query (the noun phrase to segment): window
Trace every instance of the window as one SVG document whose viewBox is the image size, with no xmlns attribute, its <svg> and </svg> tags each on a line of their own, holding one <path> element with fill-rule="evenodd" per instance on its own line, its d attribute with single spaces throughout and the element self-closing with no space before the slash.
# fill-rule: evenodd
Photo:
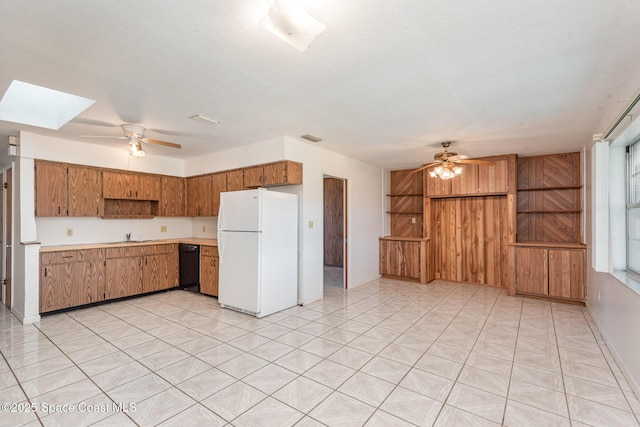
<svg viewBox="0 0 640 427">
<path fill-rule="evenodd" d="M 636 140 L 633 144 L 628 147 L 628 173 L 627 212 L 627 267 L 628 269 L 640 274 L 640 141 Z"/>
</svg>

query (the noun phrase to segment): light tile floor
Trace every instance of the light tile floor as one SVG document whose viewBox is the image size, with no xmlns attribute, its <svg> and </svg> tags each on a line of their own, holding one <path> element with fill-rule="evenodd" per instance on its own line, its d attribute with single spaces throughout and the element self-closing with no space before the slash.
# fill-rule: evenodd
<svg viewBox="0 0 640 427">
<path fill-rule="evenodd" d="M 631 426 L 638 425 L 640 405 L 588 314 L 582 307 L 506 296 L 503 289 L 438 281 L 423 285 L 381 279 L 354 289 L 326 288 L 324 300 L 259 319 L 219 308 L 216 299 L 184 291 L 173 291 L 44 317 L 38 324 L 23 326 L 5 309 L 0 309 L 0 402 L 15 403 L 0 415 L 0 425 L 95 426 L 159 425 L 248 426 L 385 426 L 424 425 L 447 426 Z"/>
</svg>

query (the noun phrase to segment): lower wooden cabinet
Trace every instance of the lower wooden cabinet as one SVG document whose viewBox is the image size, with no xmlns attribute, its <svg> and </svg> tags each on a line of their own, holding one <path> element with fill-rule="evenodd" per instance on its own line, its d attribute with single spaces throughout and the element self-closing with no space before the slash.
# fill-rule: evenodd
<svg viewBox="0 0 640 427">
<path fill-rule="evenodd" d="M 104 299 L 105 270 L 104 263 L 104 250 L 100 249 L 65 251 L 46 253 L 40 254 L 40 312 L 43 313 L 101 301 Z"/>
<path fill-rule="evenodd" d="M 219 260 L 217 247 L 211 246 L 201 246 L 200 271 L 200 293 L 218 297 Z"/>
<path fill-rule="evenodd" d="M 380 272 L 383 276 L 418 281 L 422 283 L 426 283 L 433 280 L 427 261 L 429 239 L 394 237 L 382 237 L 380 240 Z"/>
<path fill-rule="evenodd" d="M 172 244 L 170 245 L 158 245 L 147 247 L 147 249 L 150 253 L 143 258 L 143 279 L 142 290 L 144 293 L 168 289 L 179 286 L 179 266 L 178 249 L 177 245 Z"/>
<path fill-rule="evenodd" d="M 586 250 L 584 246 L 579 244 L 564 244 L 544 243 L 534 244 L 517 243 L 509 245 L 509 272 L 510 276 L 509 295 L 524 294 L 549 297 L 584 302 L 585 277 L 585 264 Z"/>
<path fill-rule="evenodd" d="M 143 293 L 142 281 L 143 283 L 142 256 L 135 257 L 115 258 L 106 260 L 106 274 L 105 299 L 112 299 L 135 295 Z"/>
</svg>

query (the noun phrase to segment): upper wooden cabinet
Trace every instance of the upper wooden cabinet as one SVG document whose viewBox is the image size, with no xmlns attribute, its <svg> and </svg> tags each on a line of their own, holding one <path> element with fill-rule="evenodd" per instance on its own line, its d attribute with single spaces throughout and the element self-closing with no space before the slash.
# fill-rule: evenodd
<svg viewBox="0 0 640 427">
<path fill-rule="evenodd" d="M 68 215 L 73 217 L 88 216 L 99 216 L 103 214 L 104 208 L 104 200 L 102 194 L 102 173 L 99 169 L 70 165 L 68 167 Z"/>
<path fill-rule="evenodd" d="M 434 197 L 494 194 L 505 194 L 515 191 L 516 182 L 515 181 L 515 155 L 505 155 L 481 158 L 492 162 L 492 165 L 482 165 L 460 164 L 463 170 L 459 176 L 446 180 L 431 177 L 428 172 L 433 168 L 427 169 L 424 174 L 424 185 L 426 196 Z"/>
<path fill-rule="evenodd" d="M 103 214 L 102 181 L 100 169 L 75 165 L 69 165 L 62 163 L 49 162 L 36 160 L 35 165 L 35 180 L 36 184 L 35 193 L 36 215 L 41 217 L 50 216 L 99 216 Z"/>
<path fill-rule="evenodd" d="M 235 170 L 231 170 L 225 172 L 227 184 L 227 191 L 237 191 L 245 189 L 243 182 L 243 169 L 237 169 Z"/>
<path fill-rule="evenodd" d="M 178 217 L 185 216 L 185 201 L 186 197 L 185 186 L 186 186 L 185 179 L 180 177 L 162 176 L 161 179 L 161 193 L 159 203 L 159 216 Z"/>
<path fill-rule="evenodd" d="M 67 216 L 68 191 L 67 178 L 67 164 L 42 161 L 35 160 L 35 215 L 43 217 L 60 216 Z"/>
<path fill-rule="evenodd" d="M 107 199 L 138 200 L 159 200 L 160 196 L 160 177 L 156 175 L 137 173 L 130 173 L 108 170 L 103 171 L 103 197 Z"/>
<path fill-rule="evenodd" d="M 302 164 L 290 161 L 283 161 L 241 169 L 231 170 L 186 178 L 100 168 L 40 160 L 35 160 L 35 216 L 94 216 L 106 218 L 152 218 L 156 216 L 215 216 L 219 211 L 220 192 L 241 190 L 263 186 L 302 184 Z"/>
<path fill-rule="evenodd" d="M 212 182 L 213 204 L 213 215 L 216 216 L 218 215 L 220 204 L 220 193 L 227 191 L 227 174 L 223 172 L 221 173 L 217 173 L 212 175 Z"/>
<path fill-rule="evenodd" d="M 244 175 L 243 188 L 252 188 L 274 186 L 283 185 L 302 184 L 302 164 L 297 162 L 289 161 L 281 161 L 268 164 L 260 165 L 244 169 Z"/>
<path fill-rule="evenodd" d="M 187 189 L 187 203 L 186 210 L 187 216 L 195 217 L 196 216 L 214 216 L 213 201 L 213 183 L 212 174 L 207 175 L 204 175 L 192 177 L 186 179 Z"/>
</svg>

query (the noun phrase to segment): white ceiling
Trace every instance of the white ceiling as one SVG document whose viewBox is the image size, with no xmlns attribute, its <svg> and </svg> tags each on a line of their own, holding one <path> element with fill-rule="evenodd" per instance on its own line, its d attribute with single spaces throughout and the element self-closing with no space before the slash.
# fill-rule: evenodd
<svg viewBox="0 0 640 427">
<path fill-rule="evenodd" d="M 458 141 L 453 150 L 474 156 L 516 152 L 525 155 L 576 150 L 590 140 L 603 113 L 640 59 L 640 38 L 636 32 L 640 16 L 639 0 L 492 0 L 484 1 L 446 0 L 302 0 L 298 2 L 329 28 L 302 54 L 258 25 L 273 0 L 120 0 L 98 1 L 64 0 L 4 0 L 0 9 L 0 94 L 15 79 L 94 99 L 98 102 L 57 132 L 0 121 L 0 138 L 20 130 L 127 148 L 122 140 L 80 138 L 81 135 L 121 135 L 120 123 L 138 123 L 148 129 L 144 136 L 183 144 L 183 150 L 149 146 L 147 152 L 173 157 L 188 158 L 285 135 L 296 137 L 309 133 L 324 139 L 317 145 L 385 167 L 402 169 L 410 162 L 429 161 L 443 140 Z M 216 125 L 201 124 L 188 118 L 197 113 L 222 121 Z"/>
</svg>

